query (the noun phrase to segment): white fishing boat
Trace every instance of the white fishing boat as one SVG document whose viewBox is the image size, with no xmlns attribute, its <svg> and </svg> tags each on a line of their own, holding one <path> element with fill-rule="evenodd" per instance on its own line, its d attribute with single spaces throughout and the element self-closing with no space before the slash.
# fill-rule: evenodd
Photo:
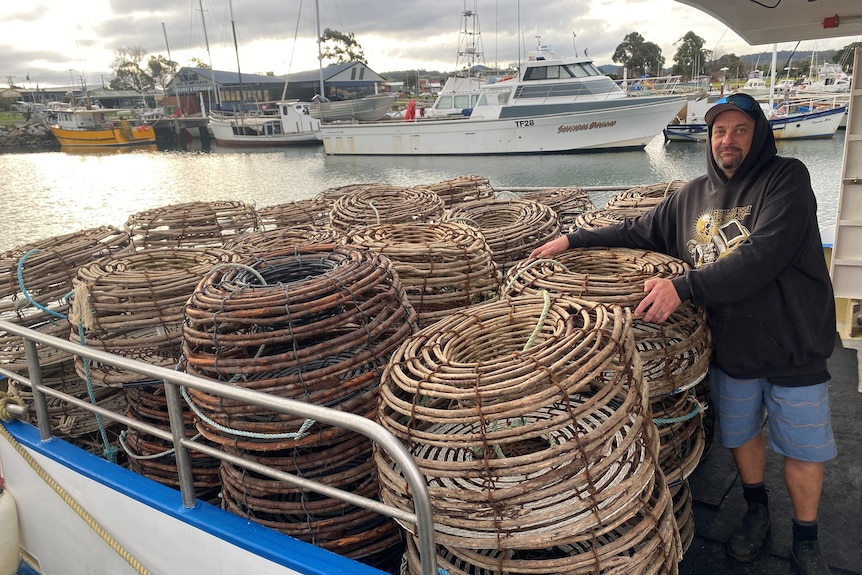
<svg viewBox="0 0 862 575">
<path fill-rule="evenodd" d="M 291 145 L 311 145 L 320 143 L 320 121 L 309 114 L 309 103 L 296 101 L 279 101 L 250 112 L 234 112 L 214 111 L 210 113 L 208 124 L 218 145 L 232 147 L 274 146 Z"/>
<path fill-rule="evenodd" d="M 475 155 L 541 153 L 636 149 L 645 147 L 681 109 L 686 100 L 676 96 L 650 96 L 630 97 L 611 79 L 599 71 L 589 57 L 562 58 L 544 45 L 530 55 L 530 59 L 522 65 L 517 78 L 481 85 L 478 99 L 469 116 L 415 117 L 408 121 L 393 120 L 370 123 L 330 123 L 321 126 L 324 150 L 329 155 Z"/>
</svg>

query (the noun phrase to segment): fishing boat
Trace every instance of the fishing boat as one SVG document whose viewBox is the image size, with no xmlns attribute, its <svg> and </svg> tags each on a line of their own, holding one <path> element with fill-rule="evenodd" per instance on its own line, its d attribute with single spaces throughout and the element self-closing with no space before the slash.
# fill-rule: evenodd
<svg viewBox="0 0 862 575">
<path fill-rule="evenodd" d="M 832 138 L 845 118 L 847 108 L 843 106 L 827 107 L 810 107 L 805 103 L 791 103 L 787 103 L 776 109 L 767 108 L 765 112 L 772 128 L 775 140 L 806 139 L 824 139 Z M 663 130 L 665 141 L 688 142 L 699 142 L 706 141 L 708 137 L 708 127 L 700 115 L 700 121 L 695 117 L 681 123 L 670 123 Z"/>
<path fill-rule="evenodd" d="M 287 145 L 312 145 L 320 143 L 320 121 L 309 114 L 309 103 L 292 100 L 275 102 L 251 111 L 211 111 L 208 124 L 218 145 L 228 147 L 280 146 Z"/>
<path fill-rule="evenodd" d="M 47 123 L 51 131 L 62 146 L 87 147 L 117 147 L 155 144 L 155 132 L 152 125 L 136 117 L 135 110 L 77 107 L 69 107 L 55 111 L 52 118 Z"/>
<path fill-rule="evenodd" d="M 630 97 L 610 78 L 600 72 L 587 56 L 562 58 L 547 46 L 540 46 L 520 68 L 518 77 L 479 85 L 479 96 L 469 116 L 430 116 L 366 123 L 335 122 L 322 125 L 321 130 L 325 153 L 331 155 L 477 155 L 547 153 L 643 149 L 681 109 L 686 100 L 677 96 L 648 96 Z"/>
</svg>

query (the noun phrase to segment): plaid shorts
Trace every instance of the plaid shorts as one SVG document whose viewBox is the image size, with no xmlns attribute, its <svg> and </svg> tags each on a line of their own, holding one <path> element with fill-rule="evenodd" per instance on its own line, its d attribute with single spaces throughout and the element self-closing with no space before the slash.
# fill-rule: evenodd
<svg viewBox="0 0 862 575">
<path fill-rule="evenodd" d="M 764 419 L 768 422 L 768 435 L 771 447 L 777 453 L 800 461 L 821 462 L 836 458 L 837 450 L 832 431 L 828 392 L 829 382 L 813 385 L 794 387 L 772 385 L 767 379 L 737 379 L 730 376 L 713 365 L 710 370 L 710 389 L 712 402 L 717 414 L 722 445 L 729 448 L 740 447 L 762 431 Z"/>
</svg>

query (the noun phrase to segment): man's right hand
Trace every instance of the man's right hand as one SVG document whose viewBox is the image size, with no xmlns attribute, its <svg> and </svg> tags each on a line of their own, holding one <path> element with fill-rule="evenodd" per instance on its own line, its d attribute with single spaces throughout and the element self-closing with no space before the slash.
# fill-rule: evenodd
<svg viewBox="0 0 862 575">
<path fill-rule="evenodd" d="M 563 235 L 553 240 L 549 241 L 543 245 L 533 250 L 529 256 L 529 259 L 540 259 L 549 258 L 568 249 L 569 249 L 569 241 L 567 235 Z"/>
</svg>

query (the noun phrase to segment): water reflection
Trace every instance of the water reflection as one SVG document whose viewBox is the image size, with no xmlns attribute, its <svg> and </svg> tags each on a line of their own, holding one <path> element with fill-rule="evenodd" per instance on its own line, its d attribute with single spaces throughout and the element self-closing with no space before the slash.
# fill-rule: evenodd
<svg viewBox="0 0 862 575">
<path fill-rule="evenodd" d="M 54 152 L 23 154 L 0 154 L 0 167 L 3 208 L 0 212 L 0 251 L 31 241 L 99 225 L 122 227 L 130 215 L 146 209 L 191 201 L 240 200 L 262 207 L 311 197 L 329 188 L 362 182 L 378 182 L 405 186 L 437 182 L 465 175 L 487 176 L 495 188 L 534 186 L 634 186 L 673 180 L 687 180 L 705 173 L 705 143 L 665 143 L 659 136 L 642 152 L 626 152 L 560 155 L 469 157 L 463 156 L 421 157 L 325 156 L 322 147 L 242 149 L 212 147 L 209 153 L 201 148 L 200 140 L 191 141 L 188 151 L 131 149 L 118 151 Z M 779 154 L 801 158 L 809 168 L 819 204 L 818 216 L 822 226 L 833 224 L 837 207 L 844 134 L 841 130 L 833 140 L 778 142 Z M 592 192 L 594 204 L 603 205 L 610 193 Z"/>
</svg>

